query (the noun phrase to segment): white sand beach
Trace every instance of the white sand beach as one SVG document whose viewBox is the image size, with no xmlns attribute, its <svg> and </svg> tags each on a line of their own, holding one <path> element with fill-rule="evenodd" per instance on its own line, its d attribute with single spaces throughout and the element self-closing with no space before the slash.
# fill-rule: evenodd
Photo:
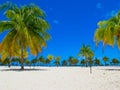
<svg viewBox="0 0 120 90">
<path fill-rule="evenodd" d="M 89 68 L 81 67 L 35 67 L 36 70 L 35 70 L 31 68 L 31 70 L 19 71 L 16 67 L 12 67 L 10 71 L 7 67 L 0 67 L 0 90 L 120 90 L 120 67 L 93 67 L 93 72 L 91 75 L 89 72 Z M 28 68 L 27 66 L 26 68 Z"/>
</svg>

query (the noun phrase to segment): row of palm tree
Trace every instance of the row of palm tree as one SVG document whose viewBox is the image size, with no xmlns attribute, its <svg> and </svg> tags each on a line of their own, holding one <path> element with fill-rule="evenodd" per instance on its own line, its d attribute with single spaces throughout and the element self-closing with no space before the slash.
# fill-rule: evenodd
<svg viewBox="0 0 120 90">
<path fill-rule="evenodd" d="M 114 66 L 119 65 L 120 65 L 120 60 L 119 60 L 116 58 L 114 58 L 110 60 L 108 57 L 104 56 L 102 60 L 101 60 L 97 58 L 91 58 L 93 59 L 88 58 L 86 61 L 86 59 L 82 59 L 80 60 L 74 57 L 70 56 L 67 60 L 62 60 L 62 62 L 60 56 L 58 56 L 54 58 L 54 56 L 52 55 L 48 55 L 46 59 L 42 56 L 41 55 L 38 59 L 36 58 L 31 60 L 31 61 L 27 59 L 24 59 L 24 65 L 29 66 L 54 66 L 52 65 L 57 66 L 83 66 L 88 67 L 89 65 L 94 66 L 109 66 L 116 65 Z M 18 58 L 13 58 L 12 57 L 11 62 L 9 58 L 6 58 L 2 63 L 2 60 L 0 60 L 0 65 L 8 65 L 8 67 L 12 66 L 10 65 L 17 66 L 21 64 L 20 62 L 20 59 Z"/>
<path fill-rule="evenodd" d="M 46 59 L 42 56 L 38 57 L 40 58 L 35 58 L 30 61 L 31 60 L 25 59 L 24 58 L 24 62 L 23 65 L 32 66 L 38 66 L 45 65 L 50 66 L 50 63 L 53 61 L 54 64 L 58 66 L 59 64 L 60 66 L 60 61 L 61 57 L 59 56 L 54 57 L 53 55 L 48 55 Z M 20 58 L 15 57 L 11 59 L 10 58 L 6 58 L 3 62 L 1 58 L 0 60 L 0 64 L 3 65 L 8 65 L 9 68 L 11 65 L 11 64 L 14 65 L 21 65 L 21 61 Z"/>
<path fill-rule="evenodd" d="M 91 63 L 93 67 L 94 66 L 109 66 L 116 65 L 114 66 L 119 65 L 120 65 L 120 60 L 119 60 L 116 58 L 114 58 L 110 60 L 108 58 L 107 62 L 106 60 L 104 60 L 105 57 L 106 59 L 106 55 L 104 58 L 103 56 L 103 60 L 101 60 L 97 58 L 93 59 Z M 83 66 L 87 65 L 86 64 L 86 59 L 85 61 L 84 59 L 80 61 L 80 64 Z"/>
</svg>

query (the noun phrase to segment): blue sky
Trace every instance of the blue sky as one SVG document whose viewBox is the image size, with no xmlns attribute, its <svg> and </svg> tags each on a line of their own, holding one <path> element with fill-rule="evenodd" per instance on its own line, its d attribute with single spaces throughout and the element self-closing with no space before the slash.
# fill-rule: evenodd
<svg viewBox="0 0 120 90">
<path fill-rule="evenodd" d="M 47 16 L 46 15 L 46 20 L 49 22 L 51 27 L 49 31 L 52 37 L 52 39 L 51 40 L 47 42 L 47 46 L 40 55 L 42 55 L 46 56 L 49 54 L 51 54 L 55 56 L 59 56 L 58 55 L 62 57 L 62 59 L 66 59 L 70 56 L 78 57 L 77 56 L 77 55 L 79 51 L 82 44 L 89 44 L 94 51 L 95 53 L 95 57 L 101 58 L 105 55 L 111 58 L 114 57 L 119 58 L 120 60 L 120 52 L 116 46 L 114 48 L 107 45 L 104 51 L 104 54 L 102 54 L 102 44 L 101 42 L 97 48 L 93 39 L 94 33 L 97 27 L 97 22 L 101 20 L 107 19 L 112 16 L 116 14 L 116 13 L 120 8 L 120 0 L 0 0 L 0 4 L 10 1 L 20 6 L 21 5 L 25 5 L 31 3 L 33 3 L 37 5 L 42 9 L 43 9 Z M 4 17 L 2 13 L 0 13 L 0 19 L 3 19 Z M 0 35 L 0 39 L 4 38 L 3 37 L 3 35 L 4 34 Z M 34 56 L 30 56 L 29 54 L 29 58 L 31 58 Z"/>
</svg>

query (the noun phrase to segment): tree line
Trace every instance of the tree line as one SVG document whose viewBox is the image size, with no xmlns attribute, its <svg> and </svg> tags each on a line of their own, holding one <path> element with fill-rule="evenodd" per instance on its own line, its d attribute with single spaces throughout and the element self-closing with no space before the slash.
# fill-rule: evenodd
<svg viewBox="0 0 120 90">
<path fill-rule="evenodd" d="M 31 60 L 25 59 L 24 60 L 24 66 L 82 66 L 87 67 L 91 65 L 92 66 L 119 66 L 120 64 L 120 60 L 116 59 L 118 58 L 109 59 L 109 58 L 105 56 L 101 59 L 103 60 L 101 60 L 98 58 L 88 59 L 88 61 L 85 59 L 81 59 L 81 60 L 71 56 L 66 60 L 61 60 L 60 56 L 58 56 L 54 58 L 54 56 L 52 55 L 48 55 L 47 58 L 45 58 L 42 56 L 40 56 L 37 60 L 36 58 Z M 7 67 L 14 66 L 20 66 L 21 63 L 19 58 L 15 57 L 17 58 L 13 58 L 12 57 L 11 62 L 9 58 L 6 58 L 3 62 L 0 58 L 0 65 L 3 66 L 9 66 Z"/>
</svg>

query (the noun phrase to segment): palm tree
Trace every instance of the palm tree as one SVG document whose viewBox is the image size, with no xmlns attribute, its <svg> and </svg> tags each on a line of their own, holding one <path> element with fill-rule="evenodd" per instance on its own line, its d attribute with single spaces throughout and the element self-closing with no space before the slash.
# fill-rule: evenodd
<svg viewBox="0 0 120 90">
<path fill-rule="evenodd" d="M 95 56 L 94 55 L 93 51 L 91 50 L 89 45 L 84 45 L 84 43 L 80 49 L 79 54 L 78 52 L 78 56 L 81 56 L 85 58 L 86 62 L 86 67 L 88 64 L 88 60 L 89 62 L 88 58 L 91 57 Z"/>
<path fill-rule="evenodd" d="M 31 60 L 31 64 L 34 66 L 36 66 L 37 62 L 38 64 L 38 59 L 35 58 Z"/>
<path fill-rule="evenodd" d="M 90 73 L 92 73 L 92 67 L 93 61 L 93 57 L 89 57 L 88 60 L 88 61 L 90 68 Z"/>
<path fill-rule="evenodd" d="M 98 46 L 98 43 L 102 41 L 103 43 L 103 47 L 107 44 L 111 46 L 114 46 L 116 43 L 118 47 L 120 50 L 120 21 L 119 23 L 120 19 L 120 12 L 118 12 L 118 14 L 112 17 L 108 20 L 100 21 L 98 24 L 98 28 L 96 30 L 94 37 L 96 43 Z"/>
<path fill-rule="evenodd" d="M 39 63 L 45 64 L 45 60 L 43 56 L 40 56 L 39 61 Z"/>
<path fill-rule="evenodd" d="M 101 61 L 97 58 L 94 59 L 94 64 L 97 66 L 101 65 L 100 62 Z"/>
<path fill-rule="evenodd" d="M 81 56 L 85 58 L 86 62 L 86 67 L 89 63 L 90 69 L 90 73 L 92 73 L 92 66 L 91 62 L 92 64 L 92 59 L 94 55 L 94 54 L 89 45 L 84 45 L 84 43 L 80 49 L 80 53 L 79 51 L 78 56 Z"/>
<path fill-rule="evenodd" d="M 55 58 L 55 62 L 54 62 L 57 66 L 60 65 L 60 61 L 61 57 L 60 56 L 56 56 Z"/>
<path fill-rule="evenodd" d="M 103 60 L 105 64 L 106 67 L 107 64 L 106 63 L 109 59 L 109 58 L 105 56 L 104 55 Z"/>
<path fill-rule="evenodd" d="M 75 58 L 71 56 L 68 58 L 68 62 L 71 67 L 72 64 L 72 59 Z"/>
<path fill-rule="evenodd" d="M 49 64 L 51 61 L 52 60 L 54 59 L 54 56 L 49 54 L 47 57 L 46 62 L 46 64 Z"/>
<path fill-rule="evenodd" d="M 114 65 L 118 65 L 119 64 L 119 60 L 115 58 L 114 59 L 113 57 L 112 62 Z"/>
<path fill-rule="evenodd" d="M 27 6 L 21 6 L 19 9 L 16 5 L 12 4 L 13 5 L 6 5 L 7 9 L 5 13 L 5 15 L 8 19 L 9 20 L 0 21 L 0 32 L 2 32 L 6 30 L 9 30 L 8 34 L 5 37 L 2 41 L 1 46 L 3 49 L 2 51 L 1 49 L 2 58 L 4 58 L 8 56 L 8 54 L 9 53 L 10 54 L 13 56 L 19 56 L 21 60 L 21 68 L 23 71 L 24 67 L 24 63 L 25 53 L 27 52 L 27 48 L 29 48 L 31 53 L 34 55 L 36 55 L 43 50 L 41 48 L 46 46 L 46 40 L 50 39 L 50 36 L 47 31 L 49 29 L 49 25 L 46 21 L 45 19 L 45 15 L 43 11 L 37 6 L 33 4 L 31 4 Z M 10 51 L 10 52 L 7 50 L 9 47 Z M 6 51 L 5 53 L 4 51 L 4 50 Z"/>
<path fill-rule="evenodd" d="M 75 57 L 70 56 L 68 60 L 69 64 L 72 65 L 77 65 L 78 61 L 79 63 L 78 59 L 74 58 Z"/>
<path fill-rule="evenodd" d="M 77 65 L 79 61 L 77 60 L 79 59 L 73 58 L 72 61 L 72 65 Z"/>
<path fill-rule="evenodd" d="M 86 65 L 86 60 L 82 59 L 80 62 L 80 63 L 82 66 Z"/>
<path fill-rule="evenodd" d="M 68 64 L 66 60 L 64 60 L 60 63 L 62 63 L 62 66 L 67 66 Z"/>
</svg>

